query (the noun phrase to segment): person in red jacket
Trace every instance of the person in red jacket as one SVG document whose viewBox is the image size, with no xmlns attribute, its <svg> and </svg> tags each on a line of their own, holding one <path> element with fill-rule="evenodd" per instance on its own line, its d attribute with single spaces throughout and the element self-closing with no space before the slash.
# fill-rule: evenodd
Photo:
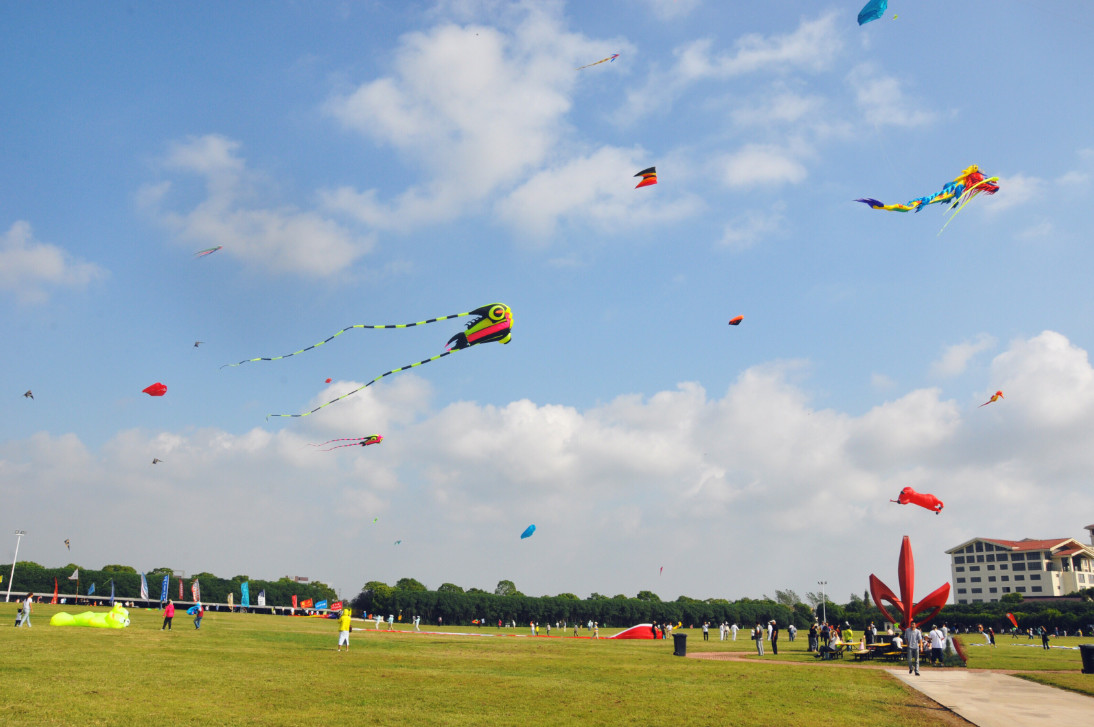
<svg viewBox="0 0 1094 727">
<path fill-rule="evenodd" d="M 162 627 L 161 625 L 161 630 L 171 630 L 173 617 L 175 612 L 175 607 L 172 600 L 169 599 L 164 610 L 164 619 Z"/>
</svg>

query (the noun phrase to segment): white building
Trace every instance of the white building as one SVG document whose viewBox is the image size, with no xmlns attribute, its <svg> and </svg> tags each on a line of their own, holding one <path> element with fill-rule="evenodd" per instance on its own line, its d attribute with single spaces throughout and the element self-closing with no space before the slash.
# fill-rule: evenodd
<svg viewBox="0 0 1094 727">
<path fill-rule="evenodd" d="M 1028 596 L 1063 596 L 1094 585 L 1094 524 L 1084 528 L 1090 533 L 1091 545 L 1084 544 L 1074 538 L 1006 540 L 991 538 L 974 538 L 946 551 L 951 557 L 951 576 L 955 603 L 962 604 L 999 601 L 1002 596 L 1013 592 Z"/>
</svg>

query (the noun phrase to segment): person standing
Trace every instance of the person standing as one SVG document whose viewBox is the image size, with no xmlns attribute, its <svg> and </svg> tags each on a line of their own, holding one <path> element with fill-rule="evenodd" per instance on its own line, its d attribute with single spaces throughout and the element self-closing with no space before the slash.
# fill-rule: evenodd
<svg viewBox="0 0 1094 727">
<path fill-rule="evenodd" d="M 792 642 L 794 641 L 796 636 L 797 627 L 792 623 L 788 625 L 788 629 L 789 641 Z"/>
<path fill-rule="evenodd" d="M 346 648 L 345 650 L 348 654 L 349 646 L 349 634 L 352 629 L 351 624 L 351 610 L 344 607 L 338 620 L 339 632 L 339 636 L 337 649 L 340 653 L 344 644 Z"/>
<path fill-rule="evenodd" d="M 414 624 L 415 631 L 420 631 L 419 627 L 421 618 L 420 615 L 416 615 L 413 622 Z"/>
<path fill-rule="evenodd" d="M 1050 637 L 1049 632 L 1043 625 L 1040 629 L 1043 649 L 1048 650 L 1050 649 L 1049 642 Z"/>
<path fill-rule="evenodd" d="M 928 634 L 931 646 L 931 664 L 937 663 L 941 666 L 943 659 L 943 652 L 945 645 L 945 636 L 941 630 L 935 624 Z"/>
<path fill-rule="evenodd" d="M 599 639 L 599 629 L 598 622 L 594 622 L 593 629 L 593 638 L 595 639 Z"/>
<path fill-rule="evenodd" d="M 991 647 L 996 648 L 995 635 L 993 628 L 989 626 L 987 631 L 988 631 L 989 642 Z"/>
<path fill-rule="evenodd" d="M 908 651 L 907 659 L 908 657 L 909 674 L 920 675 L 919 668 L 920 645 L 922 640 L 922 632 L 913 621 L 904 632 L 904 638 Z"/>
<path fill-rule="evenodd" d="M 388 626 L 387 631 L 394 631 L 394 614 L 389 614 L 387 621 Z"/>
<path fill-rule="evenodd" d="M 709 622 L 704 621 L 702 625 L 702 632 L 704 641 L 709 641 Z"/>
<path fill-rule="evenodd" d="M 164 610 L 164 619 L 162 627 L 161 625 L 161 630 L 172 630 L 172 623 L 175 612 L 175 607 L 173 601 L 169 599 Z"/>
<path fill-rule="evenodd" d="M 809 651 L 814 652 L 819 651 L 819 628 L 816 620 L 810 627 L 808 634 L 808 645 Z"/>
<path fill-rule="evenodd" d="M 374 630 L 379 630 L 379 627 L 383 621 L 382 615 L 378 613 L 377 612 L 375 620 L 376 622 Z"/>
<path fill-rule="evenodd" d="M 204 613 L 204 609 L 202 604 L 199 600 L 195 606 L 196 609 L 195 613 L 194 624 L 195 629 L 200 629 L 201 623 Z"/>
<path fill-rule="evenodd" d="M 779 630 L 776 621 L 772 620 L 769 625 L 770 640 L 774 656 L 778 654 L 777 645 L 779 634 Z"/>
<path fill-rule="evenodd" d="M 730 628 L 732 635 L 732 641 L 736 641 L 739 628 L 735 621 Z"/>
<path fill-rule="evenodd" d="M 761 624 L 757 623 L 755 628 L 752 633 L 752 636 L 756 643 L 758 655 L 763 656 L 764 652 L 763 642 L 765 637 L 765 630 Z"/>
<path fill-rule="evenodd" d="M 30 618 L 34 593 L 28 593 L 22 605 L 23 610 L 22 619 L 18 625 L 21 626 L 32 627 Z"/>
</svg>

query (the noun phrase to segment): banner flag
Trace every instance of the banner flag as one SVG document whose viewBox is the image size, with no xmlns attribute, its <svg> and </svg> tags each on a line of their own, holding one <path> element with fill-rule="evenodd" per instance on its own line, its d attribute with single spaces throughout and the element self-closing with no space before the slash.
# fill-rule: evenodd
<svg viewBox="0 0 1094 727">
<path fill-rule="evenodd" d="M 330 609 L 335 611 L 339 611 L 343 610 L 343 601 L 338 601 L 331 604 Z"/>
<path fill-rule="evenodd" d="M 293 608 L 297 608 L 298 604 L 297 595 L 294 594 L 291 599 Z"/>
<path fill-rule="evenodd" d="M 192 595 L 194 601 L 200 601 L 200 589 L 199 580 L 195 579 L 192 583 L 191 587 L 191 591 Z"/>
<path fill-rule="evenodd" d="M 95 589 L 96 587 L 95 583 L 92 583 L 89 588 L 87 594 L 89 596 L 93 595 L 95 593 Z"/>
<path fill-rule="evenodd" d="M 234 605 L 234 592 L 229 592 L 227 598 L 229 608 L 229 612 L 233 609 Z"/>
<path fill-rule="evenodd" d="M 161 597 L 160 599 L 161 603 L 165 603 L 168 599 L 169 575 L 165 574 L 162 581 L 161 590 Z"/>
<path fill-rule="evenodd" d="M 181 577 L 179 579 L 179 594 L 178 598 L 181 602 L 183 599 L 183 581 Z"/>
<path fill-rule="evenodd" d="M 327 605 L 327 600 L 324 599 L 316 603 L 315 606 L 316 609 L 326 609 L 328 604 Z"/>
<path fill-rule="evenodd" d="M 257 599 L 257 605 L 261 607 L 266 607 L 266 600 L 265 591 L 263 590 L 258 593 Z"/>
<path fill-rule="evenodd" d="M 79 574 L 79 570 L 80 569 L 76 568 L 73 573 L 73 574 L 68 577 L 69 580 L 78 580 Z"/>
<path fill-rule="evenodd" d="M 115 591 L 113 579 L 111 579 L 110 583 L 111 587 L 110 604 L 113 608 L 115 597 Z"/>
<path fill-rule="evenodd" d="M 55 586 L 53 596 L 50 604 L 57 604 L 58 600 L 58 580 L 55 576 Z"/>
<path fill-rule="evenodd" d="M 140 594 L 140 598 L 143 600 L 148 600 L 149 596 L 149 592 L 147 580 L 145 574 L 141 573 Z"/>
<path fill-rule="evenodd" d="M 311 598 L 301 601 L 300 606 L 302 608 L 313 608 L 313 602 Z"/>
<path fill-rule="evenodd" d="M 241 586 L 241 607 L 250 607 L 249 588 L 249 582 L 242 582 L 240 588 Z"/>
</svg>

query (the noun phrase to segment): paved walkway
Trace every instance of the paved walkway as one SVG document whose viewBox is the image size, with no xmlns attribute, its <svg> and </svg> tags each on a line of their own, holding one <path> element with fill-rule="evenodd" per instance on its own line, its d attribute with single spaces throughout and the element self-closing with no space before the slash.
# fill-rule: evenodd
<svg viewBox="0 0 1094 727">
<path fill-rule="evenodd" d="M 1094 718 L 1094 698 L 995 672 L 961 669 L 930 670 L 924 669 L 919 677 L 908 674 L 906 670 L 889 669 L 893 676 L 979 727 L 1063 727 L 1089 724 Z"/>
</svg>

